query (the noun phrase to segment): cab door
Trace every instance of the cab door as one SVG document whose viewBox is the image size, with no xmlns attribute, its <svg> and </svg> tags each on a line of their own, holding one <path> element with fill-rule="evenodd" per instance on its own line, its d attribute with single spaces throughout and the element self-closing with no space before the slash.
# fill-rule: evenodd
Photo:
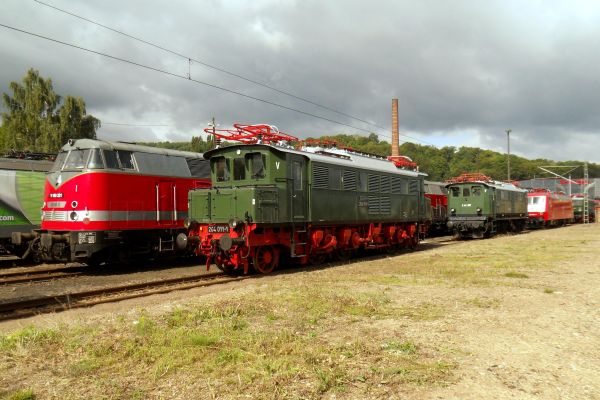
<svg viewBox="0 0 600 400">
<path fill-rule="evenodd" d="M 306 160 L 303 156 L 295 154 L 288 154 L 287 164 L 288 163 L 287 179 L 288 183 L 288 191 L 290 198 L 289 206 L 290 210 L 290 218 L 292 222 L 306 221 L 308 218 L 307 212 L 308 208 L 307 183 Z"/>
<path fill-rule="evenodd" d="M 156 185 L 156 219 L 158 224 L 163 225 L 170 225 L 174 223 L 175 219 L 176 189 L 174 181 L 159 181 Z"/>
</svg>

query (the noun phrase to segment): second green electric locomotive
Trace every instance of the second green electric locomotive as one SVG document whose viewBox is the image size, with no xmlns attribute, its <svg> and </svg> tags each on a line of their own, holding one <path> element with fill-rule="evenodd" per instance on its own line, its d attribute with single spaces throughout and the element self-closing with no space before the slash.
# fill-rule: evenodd
<svg viewBox="0 0 600 400">
<path fill-rule="evenodd" d="M 527 191 L 517 187 L 510 183 L 495 181 L 483 174 L 464 174 L 459 177 L 452 179 L 446 186 L 448 190 L 448 227 L 458 238 L 481 238 L 491 236 L 498 232 L 505 232 L 510 231 L 517 232 L 523 230 L 528 218 L 527 206 L 528 202 Z"/>
</svg>

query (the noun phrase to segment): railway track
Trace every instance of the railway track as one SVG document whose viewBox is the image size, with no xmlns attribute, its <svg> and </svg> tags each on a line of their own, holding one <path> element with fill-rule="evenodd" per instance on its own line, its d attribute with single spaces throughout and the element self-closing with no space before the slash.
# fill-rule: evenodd
<svg viewBox="0 0 600 400">
<path fill-rule="evenodd" d="M 83 267 L 51 267 L 47 268 L 35 268 L 17 271 L 0 272 L 0 285 L 27 283 L 37 281 L 41 281 L 66 278 L 80 275 L 83 271 Z"/>
<path fill-rule="evenodd" d="M 159 280 L 74 292 L 4 302 L 0 302 L 0 320 L 17 319 L 44 313 L 60 312 L 71 309 L 89 307 L 100 304 L 119 301 L 175 291 L 220 284 L 258 277 L 263 275 L 252 275 L 235 277 L 227 276 L 220 272 L 211 273 Z M 80 275 L 84 269 L 76 267 L 61 267 L 0 274 L 0 284 L 4 283 L 8 284 L 60 278 Z M 422 250 L 426 250 L 428 245 L 444 245 L 458 243 L 450 236 L 427 238 L 423 243 Z M 315 267 L 306 267 L 298 269 L 285 269 L 274 274 L 284 274 L 306 269 L 311 269 Z M 335 263 L 326 263 L 330 266 L 339 264 Z M 362 257 L 367 260 L 372 257 Z"/>
<path fill-rule="evenodd" d="M 221 284 L 251 278 L 252 276 L 229 277 L 220 272 L 152 281 L 69 293 L 4 302 L 0 302 L 0 320 L 17 319 L 44 313 L 58 312 L 71 309 L 89 307 L 100 304 L 114 302 L 168 292 Z"/>
</svg>

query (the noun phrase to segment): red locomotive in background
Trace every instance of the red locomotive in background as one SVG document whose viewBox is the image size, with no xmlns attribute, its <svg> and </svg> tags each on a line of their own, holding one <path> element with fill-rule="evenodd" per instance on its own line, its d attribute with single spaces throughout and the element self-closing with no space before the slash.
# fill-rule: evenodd
<svg viewBox="0 0 600 400">
<path fill-rule="evenodd" d="M 29 247 L 35 258 L 46 261 L 76 261 L 94 264 L 109 261 L 128 259 L 141 255 L 151 255 L 176 251 L 175 240 L 178 233 L 185 232 L 184 223 L 188 213 L 187 194 L 193 188 L 210 187 L 210 174 L 208 162 L 199 153 L 185 152 L 118 142 L 85 139 L 71 140 L 63 147 L 46 179 L 41 229 L 30 233 L 14 233 L 12 240 L 17 244 L 29 241 Z"/>
<path fill-rule="evenodd" d="M 567 195 L 561 192 L 552 192 L 546 189 L 532 189 L 528 194 L 528 223 L 530 227 L 535 227 L 565 225 L 574 221 L 574 215 L 573 200 Z"/>
<path fill-rule="evenodd" d="M 425 181 L 425 197 L 429 199 L 431 203 L 431 224 L 429 228 L 429 236 L 447 232 L 447 222 L 448 216 L 447 211 L 448 201 L 447 190 L 445 186 L 446 184 L 441 182 Z"/>
</svg>

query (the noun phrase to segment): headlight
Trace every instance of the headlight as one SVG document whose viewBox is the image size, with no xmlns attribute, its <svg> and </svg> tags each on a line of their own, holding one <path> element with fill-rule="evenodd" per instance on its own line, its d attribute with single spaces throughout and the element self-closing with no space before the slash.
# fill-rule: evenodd
<svg viewBox="0 0 600 400">
<path fill-rule="evenodd" d="M 477 208 L 476 210 L 479 214 L 482 210 L 481 208 Z"/>
<path fill-rule="evenodd" d="M 452 213 L 455 213 L 456 211 L 453 207 L 451 210 Z"/>
<path fill-rule="evenodd" d="M 185 228 L 188 229 L 190 227 L 191 223 L 190 219 L 189 218 L 185 218 L 183 223 Z"/>
</svg>

